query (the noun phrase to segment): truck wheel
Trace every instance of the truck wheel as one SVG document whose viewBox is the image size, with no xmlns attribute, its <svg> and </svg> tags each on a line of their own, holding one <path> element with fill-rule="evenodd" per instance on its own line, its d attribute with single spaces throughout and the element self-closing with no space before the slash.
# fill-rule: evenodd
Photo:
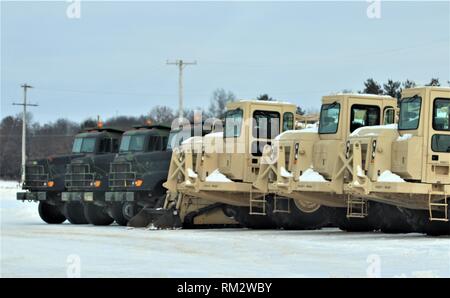
<svg viewBox="0 0 450 298">
<path fill-rule="evenodd" d="M 114 219 L 107 214 L 104 210 L 104 207 L 89 203 L 85 203 L 87 204 L 84 204 L 84 214 L 87 220 L 90 224 L 97 225 L 109 225 L 114 222 Z"/>
<path fill-rule="evenodd" d="M 121 203 L 113 203 L 111 207 L 110 208 L 110 214 L 117 224 L 121 226 L 126 226 L 128 222 L 128 221 L 127 217 L 126 219 L 122 211 L 123 207 L 123 204 Z"/>
<path fill-rule="evenodd" d="M 347 208 L 334 208 L 333 221 L 338 228 L 344 231 L 349 232 L 370 232 L 374 231 L 379 230 L 379 225 L 377 224 L 376 215 L 371 213 L 369 209 L 369 215 L 364 218 L 347 218 Z"/>
<path fill-rule="evenodd" d="M 411 233 L 413 230 L 412 226 L 409 224 L 405 215 L 398 207 L 382 203 L 375 202 L 371 202 L 370 209 L 370 213 L 375 213 L 379 222 L 381 232 L 394 234 L 395 233 Z"/>
<path fill-rule="evenodd" d="M 269 216 L 280 229 L 292 230 L 319 229 L 328 225 L 331 221 L 332 209 L 328 208 L 324 206 L 320 206 L 317 210 L 309 213 L 299 209 L 292 199 L 289 199 L 289 203 L 284 199 L 277 202 L 277 208 L 284 210 L 288 210 L 288 203 L 290 212 L 274 212 L 274 205 L 275 201 L 272 197 L 267 200 L 268 212 Z"/>
<path fill-rule="evenodd" d="M 83 205 L 81 202 L 75 201 L 70 201 L 72 202 L 67 202 L 65 203 L 63 208 L 63 212 L 65 216 L 71 224 L 87 224 L 88 222 L 85 216 L 84 215 Z"/>
<path fill-rule="evenodd" d="M 450 222 L 446 222 L 432 221 L 429 220 L 429 212 L 425 210 L 416 210 L 404 208 L 401 208 L 401 210 L 405 215 L 409 224 L 411 225 L 413 232 L 423 233 L 432 236 L 446 235 L 450 235 Z"/>
<path fill-rule="evenodd" d="M 241 225 L 244 227 L 254 229 L 272 229 L 276 228 L 276 224 L 272 221 L 270 217 L 266 215 L 249 215 L 250 209 L 249 207 L 227 206 L 227 209 L 231 209 L 224 212 L 226 214 L 233 214 L 234 219 Z"/>
<path fill-rule="evenodd" d="M 66 219 L 66 217 L 61 213 L 59 208 L 44 201 L 40 201 L 38 207 L 38 211 L 40 216 L 43 221 L 49 224 L 59 224 L 63 223 Z"/>
<path fill-rule="evenodd" d="M 140 209 L 142 209 L 143 208 L 136 206 L 138 205 L 132 202 L 125 202 L 122 206 L 122 213 L 124 217 L 127 221 L 131 220 L 135 215 L 139 213 Z"/>
</svg>

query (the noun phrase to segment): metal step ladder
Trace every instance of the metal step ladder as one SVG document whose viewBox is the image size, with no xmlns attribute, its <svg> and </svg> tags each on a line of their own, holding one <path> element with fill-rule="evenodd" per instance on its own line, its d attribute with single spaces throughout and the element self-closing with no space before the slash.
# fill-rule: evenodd
<svg viewBox="0 0 450 298">
<path fill-rule="evenodd" d="M 250 191 L 250 197 L 249 204 L 250 202 L 249 214 L 252 215 L 261 215 L 265 216 L 266 214 L 266 199 L 264 194 L 262 197 L 263 198 L 257 198 L 255 199 L 254 200 L 252 191 Z"/>
<path fill-rule="evenodd" d="M 348 195 L 347 202 L 347 218 L 363 218 L 367 216 L 368 214 L 368 207 L 367 200 L 364 199 L 359 197 L 353 197 L 350 195 Z"/>
<path fill-rule="evenodd" d="M 430 192 L 428 196 L 429 216 L 430 221 L 440 221 L 447 222 L 449 221 L 448 214 L 448 200 L 447 196 L 445 192 Z M 442 196 L 438 200 L 433 202 L 432 197 L 435 196 Z M 443 213 L 443 216 L 439 217 L 440 216 L 436 216 L 436 212 L 440 212 L 439 211 Z"/>
<path fill-rule="evenodd" d="M 273 200 L 274 204 L 274 208 L 273 213 L 290 213 L 290 205 L 291 199 L 289 198 L 283 197 L 279 197 L 276 195 L 274 195 Z M 280 204 L 279 203 L 284 201 L 285 203 L 286 201 L 286 205 L 281 204 L 281 208 L 279 208 Z M 286 206 L 286 209 L 283 209 L 284 206 Z"/>
</svg>

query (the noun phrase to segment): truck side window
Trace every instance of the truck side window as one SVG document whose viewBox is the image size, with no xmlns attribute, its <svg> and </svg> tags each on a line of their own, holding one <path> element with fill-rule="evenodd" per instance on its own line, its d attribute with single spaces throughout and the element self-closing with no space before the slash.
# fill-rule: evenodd
<svg viewBox="0 0 450 298">
<path fill-rule="evenodd" d="M 111 139 L 109 138 L 105 138 L 101 140 L 100 145 L 100 149 L 99 151 L 103 153 L 107 153 L 111 152 Z"/>
<path fill-rule="evenodd" d="M 395 123 L 395 111 L 393 107 L 386 107 L 384 110 L 384 114 L 383 125 L 386 125 Z"/>
<path fill-rule="evenodd" d="M 113 153 L 117 153 L 119 150 L 119 140 L 115 138 L 112 141 L 112 151 Z"/>
<path fill-rule="evenodd" d="M 340 104 L 336 102 L 335 102 L 331 104 L 326 104 L 322 105 L 321 112 L 320 111 L 319 132 L 321 134 L 333 134 L 337 132 L 339 123 L 340 108 Z"/>
<path fill-rule="evenodd" d="M 292 130 L 294 126 L 294 117 L 293 113 L 289 112 L 287 112 L 283 114 L 283 131 Z"/>
<path fill-rule="evenodd" d="M 168 140 L 168 136 L 164 136 L 163 138 L 162 136 L 162 144 L 163 142 L 162 146 L 163 150 L 167 150 Z"/>
<path fill-rule="evenodd" d="M 280 115 L 278 112 L 258 110 L 253 112 L 253 131 L 252 135 L 256 138 L 268 139 L 272 139 L 279 135 L 280 125 Z"/>
<path fill-rule="evenodd" d="M 224 136 L 225 138 L 232 137 L 239 137 L 241 133 L 242 124 L 243 120 L 243 112 L 240 108 L 235 110 L 231 110 L 226 112 L 225 119 L 225 125 Z"/>
<path fill-rule="evenodd" d="M 450 135 L 436 134 L 435 133 L 432 137 L 431 146 L 433 151 L 436 152 L 450 152 Z"/>
<path fill-rule="evenodd" d="M 403 98 L 400 103 L 400 114 L 398 128 L 400 130 L 414 130 L 418 128 L 420 119 L 421 103 L 422 98 L 416 95 L 408 98 Z"/>
<path fill-rule="evenodd" d="M 350 129 L 350 133 L 361 127 L 368 126 L 380 125 L 380 109 L 378 106 L 362 105 L 352 105 L 351 110 Z"/>
<path fill-rule="evenodd" d="M 450 99 L 444 98 L 437 98 L 434 100 L 433 109 L 433 121 L 432 125 L 434 130 L 443 131 L 450 131 L 450 126 L 449 122 L 450 114 Z"/>
<path fill-rule="evenodd" d="M 163 149 L 163 142 L 162 137 L 158 136 L 151 136 L 149 137 L 148 150 L 149 152 L 158 151 L 162 151 Z"/>
</svg>

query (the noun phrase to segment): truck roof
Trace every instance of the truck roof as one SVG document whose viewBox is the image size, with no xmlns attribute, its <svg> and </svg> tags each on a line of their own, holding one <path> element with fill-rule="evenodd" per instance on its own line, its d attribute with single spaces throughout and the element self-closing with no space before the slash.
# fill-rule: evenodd
<svg viewBox="0 0 450 298">
<path fill-rule="evenodd" d="M 125 131 L 116 128 L 108 127 L 101 127 L 103 128 L 96 127 L 92 127 L 90 128 L 85 128 L 79 133 L 94 132 L 107 132 L 118 133 L 122 133 Z"/>
<path fill-rule="evenodd" d="M 152 129 L 167 130 L 171 130 L 171 127 L 163 125 L 148 125 L 142 124 L 144 125 L 134 125 L 133 128 L 137 130 L 142 129 Z"/>
</svg>

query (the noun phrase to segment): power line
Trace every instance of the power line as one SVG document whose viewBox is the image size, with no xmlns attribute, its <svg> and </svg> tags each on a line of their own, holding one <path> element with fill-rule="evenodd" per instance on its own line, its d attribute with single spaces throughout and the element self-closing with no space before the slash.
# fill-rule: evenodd
<svg viewBox="0 0 450 298">
<path fill-rule="evenodd" d="M 179 69 L 179 118 L 181 119 L 183 116 L 183 68 L 187 65 L 196 65 L 197 63 L 196 61 L 190 62 L 186 62 L 180 59 L 173 62 L 171 62 L 167 61 L 166 64 L 169 65 L 177 65 Z"/>
<path fill-rule="evenodd" d="M 22 87 L 24 91 L 23 98 L 23 102 L 21 103 L 13 103 L 13 105 L 18 105 L 23 106 L 22 125 L 22 156 L 21 183 L 23 184 L 25 180 L 25 174 L 26 166 L 25 168 L 26 160 L 26 126 L 27 128 L 26 119 L 26 112 L 27 106 L 34 106 L 34 107 L 38 106 L 37 104 L 33 104 L 27 103 L 27 89 L 32 88 L 34 88 L 32 86 L 28 85 L 26 83 L 20 86 Z"/>
</svg>

